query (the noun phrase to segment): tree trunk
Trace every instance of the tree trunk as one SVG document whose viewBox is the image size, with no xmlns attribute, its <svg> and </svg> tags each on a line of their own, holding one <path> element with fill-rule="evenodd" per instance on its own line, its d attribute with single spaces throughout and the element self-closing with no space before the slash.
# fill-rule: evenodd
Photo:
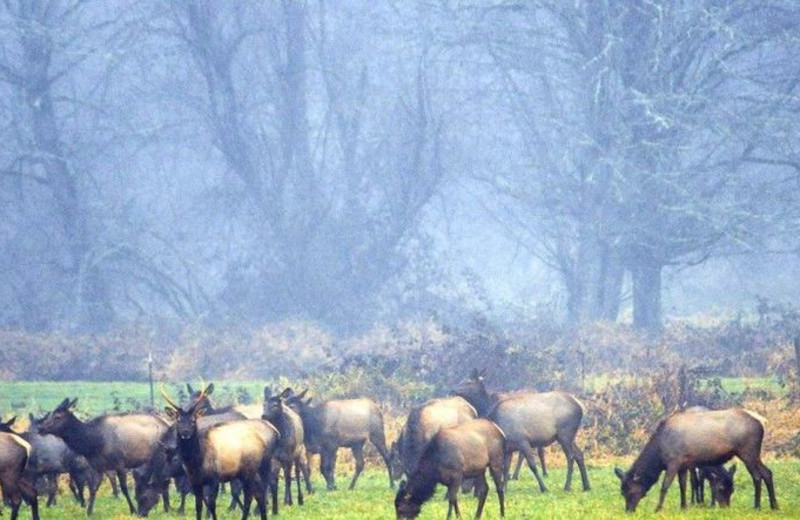
<svg viewBox="0 0 800 520">
<path fill-rule="evenodd" d="M 661 327 L 661 281 L 663 265 L 655 260 L 641 260 L 632 266 L 631 270 L 633 283 L 633 323 L 635 328 L 651 332 L 658 332 Z"/>
</svg>

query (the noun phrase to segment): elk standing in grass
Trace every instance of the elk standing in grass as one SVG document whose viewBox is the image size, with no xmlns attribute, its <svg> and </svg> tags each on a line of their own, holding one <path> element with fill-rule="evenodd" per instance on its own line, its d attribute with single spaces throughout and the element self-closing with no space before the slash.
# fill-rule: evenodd
<svg viewBox="0 0 800 520">
<path fill-rule="evenodd" d="M 295 468 L 298 497 L 298 505 L 303 505 L 303 497 L 300 476 L 302 461 L 301 457 L 304 444 L 304 429 L 302 420 L 297 413 L 285 404 L 285 400 L 291 395 L 291 390 L 287 388 L 280 394 L 273 396 L 268 386 L 264 390 L 263 419 L 268 421 L 276 427 L 280 434 L 280 438 L 274 458 L 283 471 L 285 486 L 284 505 L 292 505 L 291 485 L 292 481 L 292 469 Z M 272 486 L 273 501 L 272 506 L 274 515 L 278 513 L 277 496 L 278 472 L 276 468 Z"/>
<path fill-rule="evenodd" d="M 742 409 L 723 410 L 691 413 L 677 413 L 663 419 L 627 473 L 616 467 L 615 472 L 621 481 L 621 489 L 626 502 L 626 510 L 631 512 L 635 510 L 640 500 L 657 481 L 663 470 L 665 474 L 656 511 L 662 510 L 668 487 L 678 475 L 681 492 L 681 508 L 686 507 L 686 470 L 697 466 L 723 464 L 735 456 L 743 461 L 754 482 L 754 506 L 759 509 L 761 502 L 761 483 L 766 483 L 771 509 L 777 509 L 778 505 L 775 497 L 772 473 L 762 462 L 760 455 L 764 432 L 764 419 L 752 412 Z"/>
<path fill-rule="evenodd" d="M 411 475 L 416 468 L 429 443 L 442 428 L 449 428 L 477 418 L 478 414 L 473 406 L 460 396 L 449 397 L 430 400 L 412 410 L 400 435 L 392 447 L 392 462 L 393 470 L 396 475 L 402 474 Z"/>
<path fill-rule="evenodd" d="M 239 479 L 244 489 L 243 520 L 247 519 L 254 497 L 262 520 L 266 520 L 267 508 L 265 502 L 271 467 L 272 457 L 277 447 L 280 434 L 270 423 L 262 420 L 246 420 L 222 423 L 205 430 L 198 429 L 198 419 L 204 412 L 204 408 L 198 406 L 203 398 L 213 392 L 213 384 L 200 391 L 200 395 L 186 410 L 175 404 L 162 389 L 162 395 L 169 405 L 165 411 L 176 422 L 177 449 L 195 496 L 196 520 L 201 520 L 203 505 L 203 489 L 207 484 L 215 488 L 219 483 Z M 208 498 L 208 509 L 213 519 L 216 519 L 216 494 L 212 493 Z"/>
<path fill-rule="evenodd" d="M 306 389 L 302 393 L 288 397 L 287 402 L 292 408 L 297 410 L 303 422 L 306 449 L 309 456 L 313 453 L 320 453 L 320 469 L 326 481 L 327 488 L 331 490 L 336 489 L 334 472 L 338 447 L 350 447 L 356 462 L 355 474 L 348 488 L 353 490 L 365 464 L 363 449 L 367 439 L 375 446 L 386 464 L 389 475 L 390 487 L 394 487 L 390 464 L 389 452 L 386 447 L 383 418 L 380 408 L 373 400 L 365 398 L 328 400 L 315 406 L 311 405 L 311 398 L 305 399 Z"/>
<path fill-rule="evenodd" d="M 503 480 L 503 468 L 505 452 L 505 438 L 502 431 L 491 421 L 484 419 L 474 419 L 449 428 L 440 429 L 428 444 L 418 464 L 409 477 L 408 483 L 402 482 L 395 499 L 395 507 L 398 519 L 415 518 L 419 515 L 422 504 L 433 496 L 436 485 L 440 483 L 446 486 L 449 503 L 447 518 L 454 512 L 460 519 L 460 513 L 457 500 L 458 490 L 464 478 L 475 478 L 478 503 L 476 518 L 481 517 L 488 491 L 485 473 L 487 467 L 494 482 L 500 505 L 500 516 L 504 517 L 505 510 Z"/>
<path fill-rule="evenodd" d="M 160 439 L 168 427 L 165 421 L 153 415 L 139 414 L 105 415 L 84 423 L 77 418 L 72 411 L 78 399 L 66 399 L 43 418 L 38 427 L 41 434 L 51 434 L 61 437 L 73 451 L 85 457 L 93 468 L 98 472 L 115 471 L 119 479 L 120 487 L 132 514 L 136 511 L 129 495 L 126 478 L 126 470 L 138 467 L 150 460 L 156 452 Z M 90 496 L 87 512 L 90 516 L 93 511 L 94 499 Z"/>
<path fill-rule="evenodd" d="M 16 434 L 0 432 L 0 486 L 3 496 L 3 500 L 11 506 L 11 520 L 16 520 L 22 500 L 30 505 L 33 520 L 39 520 L 38 505 L 38 499 L 35 487 L 24 475 L 32 453 L 32 448 L 30 444 Z"/>
<path fill-rule="evenodd" d="M 506 394 L 488 393 L 484 380 L 485 372 L 472 371 L 471 376 L 456 389 L 455 393 L 470 402 L 477 410 L 480 416 L 491 419 L 502 429 L 506 436 L 508 449 L 505 468 L 510 466 L 511 453 L 518 450 L 526 460 L 542 492 L 546 491 L 546 487 L 537 470 L 533 450 L 558 442 L 565 454 L 567 461 L 567 474 L 564 489 L 570 491 L 574 464 L 578 465 L 584 491 L 590 490 L 590 486 L 583 454 L 575 441 L 576 436 L 582 422 L 583 408 L 580 402 L 572 395 L 562 392 L 514 392 Z"/>
</svg>

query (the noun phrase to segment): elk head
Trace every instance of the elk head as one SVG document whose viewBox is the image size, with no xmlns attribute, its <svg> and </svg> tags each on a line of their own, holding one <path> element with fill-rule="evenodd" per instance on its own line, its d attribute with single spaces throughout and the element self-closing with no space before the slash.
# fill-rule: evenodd
<svg viewBox="0 0 800 520">
<path fill-rule="evenodd" d="M 67 426 L 69 422 L 75 419 L 73 411 L 78 398 L 72 400 L 65 398 L 55 409 L 44 417 L 39 424 L 39 432 L 43 434 L 53 434 L 57 435 L 63 432 Z"/>
<path fill-rule="evenodd" d="M 197 429 L 197 419 L 206 412 L 206 407 L 202 405 L 213 391 L 215 385 L 210 384 L 197 395 L 189 406 L 185 409 L 175 403 L 167 394 L 162 385 L 161 392 L 163 397 L 168 405 L 165 409 L 167 416 L 175 422 L 177 436 L 181 439 L 186 440 L 196 435 Z"/>
</svg>

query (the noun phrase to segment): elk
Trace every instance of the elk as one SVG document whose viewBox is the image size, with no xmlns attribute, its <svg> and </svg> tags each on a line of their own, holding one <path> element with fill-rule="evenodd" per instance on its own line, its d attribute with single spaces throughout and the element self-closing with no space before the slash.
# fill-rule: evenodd
<svg viewBox="0 0 800 520">
<path fill-rule="evenodd" d="M 454 397 L 439 398 L 430 400 L 412 410 L 409 414 L 406 424 L 397 440 L 392 447 L 392 456 L 394 471 L 398 474 L 411 475 L 416 468 L 428 444 L 441 429 L 455 426 L 479 417 L 474 407 L 461 397 Z"/>
<path fill-rule="evenodd" d="M 426 447 L 418 464 L 409 477 L 408 482 L 401 482 L 395 501 L 397 519 L 415 518 L 419 515 L 422 504 L 433 496 L 437 482 L 446 485 L 449 504 L 447 518 L 450 519 L 453 510 L 459 519 L 460 513 L 457 500 L 458 490 L 462 481 L 466 478 L 475 479 L 478 502 L 476 518 L 481 517 L 488 491 L 485 473 L 487 466 L 494 482 L 500 505 L 500 516 L 504 517 L 505 512 L 503 478 L 505 450 L 505 436 L 497 425 L 487 419 L 474 419 L 452 427 L 440 429 Z"/>
<path fill-rule="evenodd" d="M 558 442 L 564 452 L 568 463 L 566 480 L 564 490 L 570 491 L 574 464 L 577 463 L 581 476 L 583 490 L 588 491 L 590 487 L 583 454 L 576 444 L 575 439 L 583 418 L 583 408 L 580 402 L 572 395 L 562 392 L 546 392 L 540 393 L 519 391 L 505 394 L 489 393 L 484 382 L 485 372 L 473 371 L 469 378 L 458 386 L 454 393 L 470 402 L 476 409 L 480 416 L 488 418 L 496 422 L 506 435 L 508 450 L 505 467 L 509 468 L 512 451 L 518 451 L 524 457 L 542 492 L 546 492 L 546 487 L 536 468 L 533 449 L 550 445 L 554 442 Z"/>
<path fill-rule="evenodd" d="M 36 422 L 32 415 L 29 415 L 31 427 L 30 431 L 18 433 L 13 431 L 11 427 L 17 421 L 15 416 L 5 422 L 0 422 L 0 432 L 13 433 L 19 436 L 31 445 L 32 451 L 25 474 L 31 481 L 41 485 L 48 497 L 46 506 L 49 507 L 55 504 L 58 490 L 58 476 L 63 473 L 68 473 L 73 480 L 82 482 L 89 481 L 95 486 L 90 486 L 90 493 L 96 493 L 102 477 L 89 467 L 85 459 L 71 450 L 62 439 L 53 435 L 43 435 L 36 432 Z M 76 500 L 81 495 L 76 493 Z M 81 503 L 81 507 L 85 507 L 85 503 Z"/>
<path fill-rule="evenodd" d="M 291 480 L 291 471 L 294 466 L 296 476 L 298 499 L 298 505 L 303 505 L 303 497 L 300 476 L 301 457 L 304 444 L 304 428 L 300 415 L 286 405 L 285 400 L 292 395 L 291 389 L 287 388 L 278 395 L 273 395 L 268 387 L 264 387 L 263 419 L 269 421 L 280 432 L 280 439 L 273 459 L 283 468 L 285 488 L 284 499 L 284 505 L 292 505 Z M 278 514 L 277 493 L 278 471 L 276 469 L 272 487 L 273 499 L 273 514 Z"/>
<path fill-rule="evenodd" d="M 721 465 L 700 466 L 696 474 L 690 473 L 691 477 L 697 481 L 692 483 L 693 491 L 692 496 L 697 498 L 697 502 L 702 503 L 704 499 L 704 482 L 708 480 L 711 493 L 711 498 L 710 505 L 714 505 L 718 503 L 720 507 L 729 507 L 731 498 L 734 491 L 734 477 L 736 470 L 736 464 L 733 464 L 728 470 Z"/>
<path fill-rule="evenodd" d="M 196 520 L 201 520 L 203 505 L 203 488 L 207 485 L 215 487 L 220 483 L 239 479 L 244 487 L 243 520 L 247 519 L 254 497 L 262 520 L 266 519 L 267 508 L 265 503 L 266 493 L 270 476 L 272 457 L 277 448 L 280 434 L 269 422 L 256 419 L 220 423 L 204 430 L 199 429 L 198 420 L 205 412 L 205 408 L 201 406 L 202 400 L 213 392 L 213 383 L 201 391 L 198 397 L 185 409 L 174 403 L 162 388 L 161 392 L 168 405 L 165 409 L 168 416 L 174 421 L 177 438 L 177 450 L 195 497 Z M 216 519 L 216 494 L 212 493 L 208 498 L 207 507 L 212 519 Z"/>
<path fill-rule="evenodd" d="M 0 432 L 0 488 L 2 488 L 3 498 L 11 507 L 11 519 L 14 520 L 18 517 L 20 505 L 23 500 L 30 506 L 33 520 L 39 520 L 38 499 L 35 487 L 25 476 L 27 466 L 32 453 L 32 448 L 30 444 L 18 435 L 12 433 Z"/>
<path fill-rule="evenodd" d="M 149 462 L 134 470 L 136 486 L 137 513 L 141 516 L 147 516 L 152 508 L 156 505 L 159 495 L 163 496 L 168 488 L 170 479 L 175 480 L 175 486 L 180 495 L 180 503 L 178 511 L 181 515 L 184 511 L 186 495 L 192 492 L 178 454 L 177 442 L 176 425 L 173 424 L 165 433 L 160 441 L 158 449 Z M 241 414 L 233 410 L 221 413 L 215 413 L 200 416 L 197 421 L 198 429 L 202 431 L 221 423 L 247 419 Z M 207 488 L 203 491 L 206 497 L 215 490 Z"/>
<path fill-rule="evenodd" d="M 168 427 L 165 421 L 153 415 L 143 414 L 117 414 L 100 416 L 87 422 L 81 421 L 72 413 L 78 398 L 72 400 L 66 398 L 39 422 L 39 433 L 55 435 L 62 438 L 73 451 L 85 457 L 91 466 L 100 473 L 114 471 L 118 477 L 121 490 L 128 504 L 131 513 L 136 512 L 128 491 L 126 476 L 126 470 L 140 466 L 149 460 L 156 451 L 159 440 Z M 87 512 L 90 516 L 93 511 L 94 499 L 90 496 Z"/>
<path fill-rule="evenodd" d="M 386 447 L 383 418 L 380 408 L 373 400 L 365 398 L 328 400 L 315 406 L 311 405 L 312 398 L 305 399 L 307 389 L 299 394 L 287 397 L 287 403 L 298 412 L 303 422 L 305 447 L 309 456 L 314 453 L 320 453 L 320 469 L 326 481 L 327 489 L 332 490 L 336 489 L 334 472 L 338 447 L 349 447 L 356 461 L 356 470 L 348 489 L 353 489 L 365 465 L 363 450 L 365 444 L 368 439 L 378 450 L 386 465 L 389 476 L 390 487 L 395 488 L 390 466 L 389 452 Z"/>
<path fill-rule="evenodd" d="M 656 511 L 661 511 L 669 487 L 677 474 L 681 492 L 681 507 L 686 508 L 685 488 L 686 484 L 686 470 L 697 466 L 723 464 L 735 456 L 743 461 L 754 482 L 754 506 L 760 509 L 762 481 L 766 484 L 771 508 L 776 510 L 778 506 L 775 496 L 772 473 L 762 462 L 760 455 L 764 432 L 764 419 L 759 415 L 744 409 L 733 408 L 724 410 L 700 412 L 678 412 L 662 420 L 629 470 L 625 472 L 618 468 L 614 469 L 621 482 L 621 490 L 626 502 L 626 511 L 633 512 L 642 498 L 658 479 L 663 470 L 665 474 Z"/>
</svg>

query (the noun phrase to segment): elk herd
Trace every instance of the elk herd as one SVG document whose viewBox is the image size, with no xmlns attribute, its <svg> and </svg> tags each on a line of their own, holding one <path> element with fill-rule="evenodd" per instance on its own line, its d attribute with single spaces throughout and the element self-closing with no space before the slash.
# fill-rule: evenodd
<svg viewBox="0 0 800 520">
<path fill-rule="evenodd" d="M 48 494 L 47 507 L 55 504 L 58 476 L 68 474 L 70 491 L 91 516 L 97 491 L 103 477 L 118 485 L 131 514 L 145 516 L 162 500 L 164 511 L 170 511 L 169 490 L 172 482 L 182 498 L 178 510 L 183 513 L 186 495 L 194 494 L 195 518 L 201 520 L 204 509 L 215 520 L 219 488 L 228 482 L 231 498 L 229 509 L 239 508 L 245 520 L 253 508 L 262 519 L 278 513 L 280 476 L 284 484 L 283 505 L 304 505 L 304 493 L 313 493 L 310 475 L 310 456 L 320 454 L 320 470 L 328 490 L 336 490 L 335 469 L 338 448 L 350 448 L 356 468 L 348 489 L 354 488 L 365 466 L 364 449 L 368 440 L 386 464 L 390 488 L 400 479 L 394 502 L 397 519 L 416 518 L 439 484 L 445 486 L 449 514 L 459 516 L 458 493 L 469 489 L 478 499 L 476 517 L 480 517 L 490 490 L 486 477 L 487 469 L 497 496 L 501 518 L 506 513 L 505 491 L 513 454 L 526 463 L 542 493 L 547 489 L 536 462 L 545 470 L 543 448 L 557 442 L 568 461 L 564 490 L 571 490 L 574 466 L 578 468 L 583 492 L 591 489 L 583 453 L 575 441 L 585 412 L 579 400 L 565 392 L 491 392 L 484 381 L 485 373 L 476 370 L 448 396 L 431 400 L 411 410 L 397 440 L 387 449 L 382 411 L 371 398 L 339 399 L 316 403 L 303 391 L 264 389 L 263 405 L 214 408 L 211 401 L 213 383 L 196 391 L 188 384 L 189 401 L 180 405 L 162 387 L 165 413 L 106 414 L 84 422 L 74 414 L 77 399 L 66 399 L 39 420 L 31 416 L 28 432 L 14 431 L 14 418 L 0 424 L 0 488 L 15 520 L 23 501 L 30 506 L 32 518 L 39 519 L 38 493 Z M 778 509 L 771 472 L 760 459 L 765 419 L 743 408 L 716 410 L 694 407 L 663 417 L 628 472 L 615 467 L 627 511 L 631 512 L 664 472 L 657 510 L 661 510 L 669 486 L 678 477 L 681 507 L 686 507 L 686 483 L 689 476 L 692 501 L 703 502 L 705 481 L 709 482 L 711 503 L 729 506 L 736 467 L 723 467 L 733 456 L 739 458 L 753 479 L 755 508 L 761 505 L 762 482 L 766 487 L 771 508 Z M 133 475 L 134 501 L 129 494 L 126 475 Z"/>
</svg>

